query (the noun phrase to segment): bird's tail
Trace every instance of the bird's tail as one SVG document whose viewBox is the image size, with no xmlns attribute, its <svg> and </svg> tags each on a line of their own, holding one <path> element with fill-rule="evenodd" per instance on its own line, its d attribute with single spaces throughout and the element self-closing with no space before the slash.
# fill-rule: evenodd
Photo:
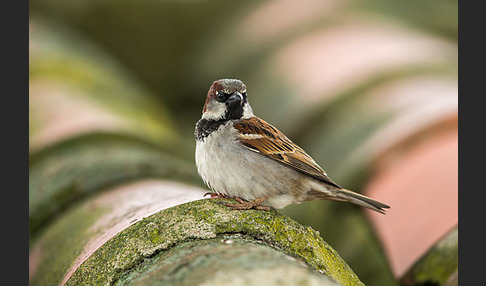
<svg viewBox="0 0 486 286">
<path fill-rule="evenodd" d="M 344 201 L 353 203 L 370 209 L 378 212 L 384 214 L 386 213 L 385 209 L 390 208 L 390 206 L 355 192 L 345 189 L 334 189 L 331 191 L 327 190 L 323 192 L 322 190 L 318 191 L 311 191 L 310 195 L 316 198 L 332 200 L 339 201 Z"/>
<path fill-rule="evenodd" d="M 371 209 L 380 213 L 385 214 L 386 211 L 384 209 L 390 208 L 390 206 L 355 192 L 345 189 L 334 190 L 335 196 L 335 198 L 343 199 L 344 201 L 348 201 L 355 204 Z"/>
</svg>

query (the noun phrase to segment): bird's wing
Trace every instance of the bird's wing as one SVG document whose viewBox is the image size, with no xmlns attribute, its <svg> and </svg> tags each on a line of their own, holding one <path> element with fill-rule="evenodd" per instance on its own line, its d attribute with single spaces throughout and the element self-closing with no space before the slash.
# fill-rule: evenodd
<svg viewBox="0 0 486 286">
<path fill-rule="evenodd" d="M 234 126 L 239 132 L 239 139 L 242 145 L 252 151 L 259 153 L 286 165 L 306 175 L 308 175 L 339 188 L 342 188 L 335 183 L 328 177 L 326 173 L 304 150 L 287 138 L 284 134 L 268 123 L 257 117 L 252 117 L 248 119 L 242 119 L 236 122 Z"/>
</svg>

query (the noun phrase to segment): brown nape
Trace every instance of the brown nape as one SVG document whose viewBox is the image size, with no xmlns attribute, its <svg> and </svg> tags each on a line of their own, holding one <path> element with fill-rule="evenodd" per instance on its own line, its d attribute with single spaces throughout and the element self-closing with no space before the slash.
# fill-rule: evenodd
<svg viewBox="0 0 486 286">
<path fill-rule="evenodd" d="M 218 91 L 224 89 L 219 81 L 214 81 L 210 88 L 209 89 L 206 99 L 203 109 L 203 113 L 205 112 L 208 105 L 211 100 L 216 97 L 217 90 Z"/>
</svg>

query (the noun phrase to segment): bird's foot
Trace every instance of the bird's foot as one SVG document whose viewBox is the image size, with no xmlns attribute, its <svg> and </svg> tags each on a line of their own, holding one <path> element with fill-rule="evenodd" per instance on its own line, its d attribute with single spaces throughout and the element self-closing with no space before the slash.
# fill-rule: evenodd
<svg viewBox="0 0 486 286">
<path fill-rule="evenodd" d="M 238 197 L 233 198 L 239 202 L 236 204 L 228 203 L 221 201 L 217 203 L 227 206 L 234 210 L 247 210 L 251 209 L 262 210 L 267 211 L 274 210 L 272 207 L 268 206 L 262 206 L 261 203 L 266 200 L 269 196 L 264 196 L 260 197 L 250 201 L 246 201 Z"/>
<path fill-rule="evenodd" d="M 205 193 L 203 197 L 207 197 L 205 196 L 210 195 L 210 199 L 223 199 L 230 198 L 227 195 L 223 194 L 216 193 L 210 192 L 206 192 L 208 193 Z"/>
</svg>

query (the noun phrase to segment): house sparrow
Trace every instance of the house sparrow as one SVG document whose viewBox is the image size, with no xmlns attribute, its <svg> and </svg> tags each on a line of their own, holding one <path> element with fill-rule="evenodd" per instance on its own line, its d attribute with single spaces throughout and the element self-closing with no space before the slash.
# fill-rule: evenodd
<svg viewBox="0 0 486 286">
<path fill-rule="evenodd" d="M 282 208 L 288 205 L 318 199 L 324 199 L 350 202 L 383 213 L 389 206 L 360 194 L 343 188 L 331 180 L 326 173 L 305 151 L 290 140 L 284 134 L 268 123 L 254 115 L 247 98 L 246 86 L 242 81 L 235 79 L 221 79 L 213 82 L 208 92 L 202 113 L 202 118 L 197 122 L 195 130 L 196 142 L 195 158 L 198 172 L 206 184 L 212 189 L 211 198 L 233 198 L 237 200 L 236 204 L 223 202 L 221 203 L 234 209 L 252 209 L 269 210 L 273 208 Z"/>
</svg>

